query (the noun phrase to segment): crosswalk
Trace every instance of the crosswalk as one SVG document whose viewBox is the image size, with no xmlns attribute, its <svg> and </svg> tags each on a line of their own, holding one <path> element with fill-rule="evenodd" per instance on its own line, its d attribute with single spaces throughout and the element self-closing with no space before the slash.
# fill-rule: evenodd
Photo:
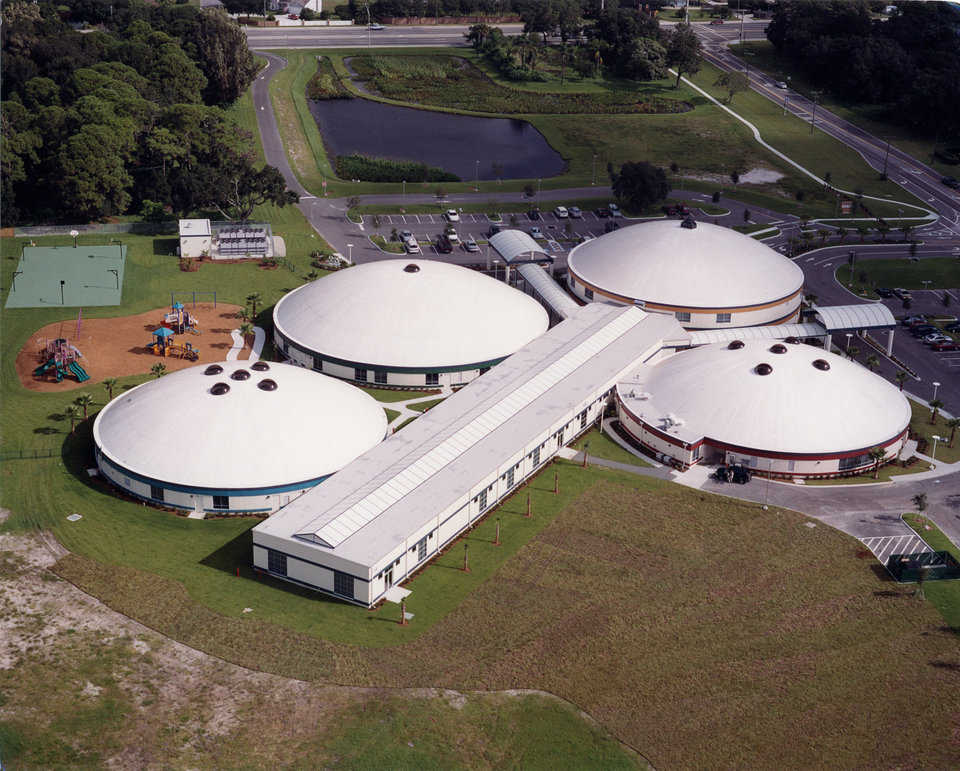
<svg viewBox="0 0 960 771">
<path fill-rule="evenodd" d="M 892 555 L 921 553 L 933 551 L 917 534 L 908 534 L 868 537 L 861 537 L 860 539 L 882 564 L 886 564 L 887 559 Z"/>
</svg>

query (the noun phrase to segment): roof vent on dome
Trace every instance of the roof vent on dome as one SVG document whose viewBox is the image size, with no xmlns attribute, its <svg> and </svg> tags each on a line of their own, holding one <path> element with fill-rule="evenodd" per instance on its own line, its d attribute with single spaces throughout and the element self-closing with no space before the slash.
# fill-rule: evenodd
<svg viewBox="0 0 960 771">
<path fill-rule="evenodd" d="M 237 381 L 242 381 L 246 380 L 250 378 L 250 374 L 247 370 L 243 369 L 238 369 L 231 374 L 230 378 Z"/>
<path fill-rule="evenodd" d="M 727 348 L 731 350 L 735 350 L 743 348 L 745 344 L 742 340 L 733 340 L 728 344 Z"/>
<path fill-rule="evenodd" d="M 221 365 L 215 364 L 210 364 L 204 371 L 204 375 L 211 376 L 220 374 L 224 371 Z"/>
<path fill-rule="evenodd" d="M 822 371 L 826 371 L 830 369 L 830 363 L 823 359 L 817 359 L 812 362 L 812 364 L 815 368 Z"/>
<path fill-rule="evenodd" d="M 800 339 L 794 336 L 790 336 L 785 338 L 784 342 L 788 344 L 798 344 L 800 343 Z"/>
<path fill-rule="evenodd" d="M 771 374 L 773 370 L 772 366 L 767 363 L 761 363 L 756 366 L 755 371 L 758 375 L 767 375 Z"/>
<path fill-rule="evenodd" d="M 258 388 L 265 391 L 273 391 L 277 390 L 278 386 L 274 380 L 266 378 L 257 383 Z"/>
<path fill-rule="evenodd" d="M 420 271 L 420 267 L 417 265 L 412 263 L 405 266 L 403 270 L 408 273 L 415 273 Z"/>
<path fill-rule="evenodd" d="M 691 216 L 687 216 L 681 223 L 681 227 L 687 229 L 696 229 L 697 225 L 696 221 Z"/>
<path fill-rule="evenodd" d="M 210 393 L 213 395 L 223 395 L 229 392 L 230 387 L 227 383 L 219 382 L 211 386 Z"/>
<path fill-rule="evenodd" d="M 781 343 L 777 343 L 772 346 L 769 350 L 773 353 L 778 354 L 785 354 L 787 351 L 787 347 Z"/>
<path fill-rule="evenodd" d="M 251 365 L 251 369 L 260 372 L 268 371 L 270 369 L 269 365 L 265 362 L 261 361 L 257 361 Z"/>
</svg>

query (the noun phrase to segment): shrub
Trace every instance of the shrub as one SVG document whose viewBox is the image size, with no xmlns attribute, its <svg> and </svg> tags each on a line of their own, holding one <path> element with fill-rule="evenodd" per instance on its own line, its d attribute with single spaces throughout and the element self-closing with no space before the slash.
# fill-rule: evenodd
<svg viewBox="0 0 960 771">
<path fill-rule="evenodd" d="M 317 100 L 342 99 L 352 98 L 352 94 L 346 89 L 333 69 L 332 65 L 327 57 L 323 57 L 318 60 L 318 70 L 311 78 L 307 85 L 306 94 L 308 99 Z"/>
<path fill-rule="evenodd" d="M 428 166 L 422 163 L 374 158 L 358 154 L 336 156 L 336 175 L 342 179 L 355 179 L 374 182 L 425 182 L 460 181 L 459 177 L 442 169 Z"/>
</svg>

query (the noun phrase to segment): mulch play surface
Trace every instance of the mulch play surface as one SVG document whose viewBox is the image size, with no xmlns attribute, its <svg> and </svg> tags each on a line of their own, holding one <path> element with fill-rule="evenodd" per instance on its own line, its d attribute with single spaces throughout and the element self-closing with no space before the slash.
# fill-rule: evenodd
<svg viewBox="0 0 960 771">
<path fill-rule="evenodd" d="M 232 345 L 231 330 L 238 328 L 241 322 L 236 316 L 241 306 L 225 304 L 198 303 L 196 307 L 187 309 L 198 318 L 202 334 L 177 335 L 177 343 L 188 342 L 201 353 L 198 363 L 172 356 L 158 357 L 146 348 L 152 341 L 151 332 L 157 328 L 168 309 L 161 308 L 134 316 L 87 319 L 82 320 L 79 339 L 76 338 L 76 320 L 52 323 L 36 331 L 17 355 L 16 368 L 21 383 L 30 390 L 41 392 L 68 391 L 98 383 L 107 378 L 150 373 L 152 366 L 158 362 L 164 363 L 168 371 L 176 371 L 200 363 L 223 360 Z M 34 376 L 33 371 L 41 363 L 39 353 L 48 340 L 64 336 L 84 354 L 79 362 L 92 379 L 82 384 L 66 377 L 58 384 L 50 376 Z M 249 347 L 245 347 L 238 358 L 245 359 L 249 354 Z"/>
</svg>

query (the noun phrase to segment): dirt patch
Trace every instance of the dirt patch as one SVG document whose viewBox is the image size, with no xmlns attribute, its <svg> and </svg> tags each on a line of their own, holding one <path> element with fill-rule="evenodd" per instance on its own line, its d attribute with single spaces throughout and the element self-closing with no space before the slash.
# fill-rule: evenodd
<svg viewBox="0 0 960 771">
<path fill-rule="evenodd" d="M 88 385 L 66 377 L 58 384 L 48 375 L 37 376 L 33 372 L 41 362 L 40 354 L 49 339 L 65 337 L 84 354 L 79 363 L 90 376 L 92 382 L 97 383 L 108 377 L 119 377 L 149 373 L 154 364 L 162 362 L 169 372 L 193 366 L 196 362 L 174 356 L 158 357 L 147 349 L 152 331 L 158 328 L 167 309 L 160 308 L 142 314 L 124 317 L 84 319 L 77 339 L 75 321 L 63 321 L 44 326 L 31 337 L 17 355 L 16 370 L 22 386 L 40 392 L 71 391 Z M 199 362 L 222 361 L 233 344 L 230 332 L 242 322 L 235 316 L 241 306 L 225 304 L 199 303 L 189 310 L 199 319 L 201 334 L 177 335 L 177 344 L 187 342 L 200 352 Z M 244 359 L 248 357 L 250 349 L 246 344 L 238 357 Z"/>
</svg>

